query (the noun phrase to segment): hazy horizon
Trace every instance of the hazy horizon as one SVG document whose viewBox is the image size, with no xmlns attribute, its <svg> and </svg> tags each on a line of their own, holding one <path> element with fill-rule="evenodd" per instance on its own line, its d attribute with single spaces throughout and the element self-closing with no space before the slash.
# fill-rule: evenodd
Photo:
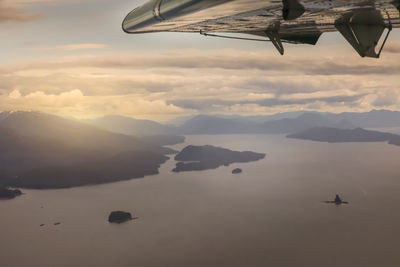
<svg viewBox="0 0 400 267">
<path fill-rule="evenodd" d="M 280 112 L 257 114 L 247 114 L 233 113 L 229 114 L 217 113 L 195 113 L 188 115 L 177 115 L 173 117 L 166 119 L 165 118 L 160 120 L 148 118 L 140 118 L 140 116 L 128 115 L 124 115 L 113 113 L 104 114 L 92 117 L 84 118 L 69 116 L 60 115 L 43 111 L 33 109 L 31 110 L 0 110 L 0 113 L 17 113 L 21 112 L 36 113 L 40 113 L 57 116 L 67 119 L 81 121 L 88 121 L 100 119 L 110 117 L 118 117 L 131 119 L 135 120 L 139 120 L 156 122 L 162 124 L 175 124 L 171 122 L 178 121 L 184 121 L 197 116 L 217 117 L 222 118 L 270 118 L 294 118 L 300 115 L 305 113 L 328 114 L 338 115 L 347 113 L 362 114 L 373 112 L 385 111 L 392 112 L 400 112 L 400 107 L 399 110 L 395 109 L 385 109 L 387 108 L 375 109 L 376 108 L 368 110 L 362 111 L 340 111 L 336 112 L 311 110 L 296 110 Z"/>
</svg>

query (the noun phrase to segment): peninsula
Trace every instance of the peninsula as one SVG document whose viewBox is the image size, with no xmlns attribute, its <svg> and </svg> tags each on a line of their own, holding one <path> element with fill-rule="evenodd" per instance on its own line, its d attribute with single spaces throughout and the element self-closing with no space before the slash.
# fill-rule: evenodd
<svg viewBox="0 0 400 267">
<path fill-rule="evenodd" d="M 336 143 L 351 142 L 387 142 L 394 145 L 400 145 L 400 136 L 395 134 L 369 130 L 361 129 L 363 128 L 348 129 L 344 129 L 325 127 L 315 127 L 310 129 L 293 134 L 287 135 L 288 138 L 307 140 L 322 142 Z"/>
</svg>

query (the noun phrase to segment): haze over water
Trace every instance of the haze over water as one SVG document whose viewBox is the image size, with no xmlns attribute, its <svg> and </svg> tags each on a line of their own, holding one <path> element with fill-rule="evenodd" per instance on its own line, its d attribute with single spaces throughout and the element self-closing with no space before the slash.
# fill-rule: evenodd
<svg viewBox="0 0 400 267">
<path fill-rule="evenodd" d="M 189 144 L 198 145 L 215 145 L 236 150 L 248 150 L 267 153 L 266 158 L 257 162 L 238 164 L 207 171 L 175 173 L 171 172 L 176 162 L 172 159 L 162 166 L 159 175 L 115 183 L 59 190 L 24 190 L 25 195 L 10 201 L 0 201 L 1 220 L 0 261 L 2 266 L 347 266 L 399 266 L 400 218 L 398 211 L 400 200 L 400 170 L 399 166 L 400 148 L 383 143 L 358 143 L 330 144 L 290 139 L 277 135 L 218 135 L 214 136 L 188 136 L 185 143 L 173 147 L 179 149 Z M 118 225 L 108 224 L 107 217 L 111 210 L 123 210 L 131 212 L 140 219 Z M 338 207 L 320 202 L 333 199 L 336 193 L 351 204 Z M 244 169 L 242 174 L 232 175 L 231 170 L 237 167 Z M 57 226 L 52 224 L 56 222 L 62 222 Z"/>
</svg>

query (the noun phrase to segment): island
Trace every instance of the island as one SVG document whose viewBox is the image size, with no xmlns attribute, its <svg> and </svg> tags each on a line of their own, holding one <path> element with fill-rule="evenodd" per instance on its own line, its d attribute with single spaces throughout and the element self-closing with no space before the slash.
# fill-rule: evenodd
<svg viewBox="0 0 400 267">
<path fill-rule="evenodd" d="M 338 194 L 336 194 L 335 199 L 332 201 L 324 201 L 324 203 L 331 204 L 339 205 L 344 204 L 349 204 L 349 202 L 345 201 L 342 200 Z"/>
<path fill-rule="evenodd" d="M 265 154 L 248 151 L 241 152 L 237 151 L 233 151 L 228 149 L 209 145 L 199 146 L 189 145 L 180 152 L 175 156 L 175 160 L 177 161 L 176 166 L 173 170 L 174 172 L 193 171 L 198 171 L 202 170 L 215 169 L 221 166 L 228 166 L 233 163 L 242 163 L 256 161 L 265 158 Z"/>
<path fill-rule="evenodd" d="M 237 168 L 233 170 L 232 169 L 232 174 L 237 174 L 242 173 L 242 169 L 238 168 Z"/>
<path fill-rule="evenodd" d="M 286 136 L 289 138 L 308 140 L 322 142 L 336 143 L 345 142 L 387 142 L 394 145 L 400 145 L 400 136 L 395 134 L 369 130 L 361 129 L 363 128 L 348 129 L 344 129 L 325 127 L 315 127 L 310 129 Z"/>
<path fill-rule="evenodd" d="M 0 199 L 12 199 L 23 194 L 22 193 L 19 189 L 12 189 L 5 187 L 0 187 Z"/>
<path fill-rule="evenodd" d="M 122 223 L 133 219 L 131 213 L 122 211 L 114 211 L 112 212 L 111 212 L 108 218 L 108 221 L 111 223 Z"/>
</svg>

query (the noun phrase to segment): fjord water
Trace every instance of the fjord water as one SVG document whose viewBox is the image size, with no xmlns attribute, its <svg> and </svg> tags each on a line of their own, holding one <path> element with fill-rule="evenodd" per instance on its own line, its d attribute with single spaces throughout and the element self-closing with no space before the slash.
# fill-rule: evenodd
<svg viewBox="0 0 400 267">
<path fill-rule="evenodd" d="M 200 145 L 211 144 L 237 150 L 248 150 L 267 153 L 266 158 L 257 162 L 238 164 L 207 171 L 175 173 L 171 172 L 175 163 L 172 159 L 162 166 L 158 175 L 116 183 L 59 190 L 24 190 L 24 196 L 8 201 L 0 201 L 0 266 L 248 266 L 400 266 L 400 212 L 400 148 L 383 143 L 357 143 L 331 144 L 289 139 L 278 135 L 218 135 L 214 136 L 188 136 L 185 144 L 175 146 L 178 150 L 188 144 Z M 119 225 L 109 224 L 106 219 L 112 210 L 122 210 L 131 212 L 140 219 Z M 333 199 L 336 193 L 351 204 L 338 207 L 320 202 Z M 238 167 L 244 172 L 235 176 L 230 171 Z"/>
</svg>

